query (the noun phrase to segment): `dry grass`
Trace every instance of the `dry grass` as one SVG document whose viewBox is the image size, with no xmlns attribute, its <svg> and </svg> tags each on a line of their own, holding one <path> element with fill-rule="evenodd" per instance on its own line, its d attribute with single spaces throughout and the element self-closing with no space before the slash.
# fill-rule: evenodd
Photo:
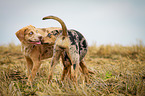
<svg viewBox="0 0 145 96">
<path fill-rule="evenodd" d="M 91 70 L 95 72 L 95 74 L 90 76 L 91 78 L 91 82 L 90 84 L 86 84 L 83 80 L 83 76 L 84 75 L 80 74 L 78 79 L 79 85 L 77 86 L 70 81 L 71 80 L 66 80 L 62 82 L 60 80 L 61 75 L 62 71 L 62 64 L 58 64 L 56 67 L 55 73 L 51 84 L 47 84 L 47 78 L 49 70 L 48 70 L 50 63 L 51 59 L 50 59 L 43 61 L 40 69 L 37 75 L 33 84 L 33 86 L 29 86 L 26 84 L 27 80 L 26 73 L 26 63 L 22 54 L 20 45 L 17 46 L 13 44 L 8 44 L 10 45 L 0 46 L 0 96 L 24 96 L 26 95 L 45 96 L 49 95 L 54 96 L 62 96 L 62 95 L 66 96 L 70 95 L 81 96 L 98 96 L 103 95 L 108 96 L 127 96 L 137 95 L 140 96 L 145 96 L 145 47 L 141 44 L 131 46 L 127 46 L 115 45 L 114 46 L 108 45 L 103 46 L 105 45 L 98 46 L 94 45 L 89 47 L 89 50 L 87 55 L 85 59 L 86 61 L 87 67 Z"/>
</svg>

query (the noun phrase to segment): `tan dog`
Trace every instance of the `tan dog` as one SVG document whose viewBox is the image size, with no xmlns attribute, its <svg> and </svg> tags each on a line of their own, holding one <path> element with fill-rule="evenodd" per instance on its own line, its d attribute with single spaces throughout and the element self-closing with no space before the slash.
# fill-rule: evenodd
<svg viewBox="0 0 145 96">
<path fill-rule="evenodd" d="M 57 21 L 61 24 L 62 28 L 62 32 L 59 36 L 55 36 L 50 34 L 48 34 L 48 36 L 43 39 L 42 42 L 47 43 L 51 45 L 54 45 L 54 49 L 53 58 L 51 64 L 50 73 L 49 71 L 48 83 L 51 80 L 54 72 L 55 65 L 57 64 L 62 52 L 66 52 L 66 55 L 70 61 L 73 66 L 74 73 L 74 77 L 73 78 L 76 83 L 77 83 L 77 74 L 78 76 L 79 65 L 82 69 L 82 73 L 83 72 L 87 80 L 89 75 L 88 72 L 89 74 L 89 72 L 86 67 L 84 63 L 84 58 L 87 52 L 88 48 L 87 42 L 83 35 L 77 31 L 75 30 L 67 30 L 67 29 L 64 22 L 59 18 L 54 16 L 46 16 L 48 17 L 44 17 L 43 20 L 48 19 L 53 19 Z M 55 39 L 55 43 L 54 41 Z"/>
<path fill-rule="evenodd" d="M 46 28 L 48 29 L 41 28 L 43 29 L 39 28 L 35 28 L 34 26 L 30 25 L 28 26 L 27 26 L 23 28 L 16 32 L 16 35 L 20 41 L 22 46 L 22 50 L 26 60 L 27 64 L 28 74 L 27 72 L 28 77 L 28 81 L 32 81 L 34 78 L 41 64 L 40 65 L 40 61 L 44 59 L 51 58 L 53 54 L 53 46 L 50 46 L 46 44 L 44 45 L 42 45 L 40 41 L 41 41 L 43 35 L 44 37 L 47 33 L 47 31 L 52 31 L 54 29 L 61 29 L 59 28 Z M 31 71 L 31 75 L 30 73 Z M 37 45 L 38 44 L 40 45 Z"/>
<path fill-rule="evenodd" d="M 34 26 L 30 25 L 28 26 L 27 26 L 23 28 L 16 32 L 16 35 L 20 41 L 22 46 L 22 50 L 25 57 L 27 63 L 27 67 L 28 73 L 27 72 L 28 80 L 28 81 L 32 82 L 35 77 L 36 73 L 38 70 L 41 64 L 40 63 L 41 60 L 47 59 L 52 57 L 53 55 L 53 46 L 51 46 L 48 44 L 41 44 L 41 42 L 40 42 L 42 38 L 42 37 L 46 37 L 47 34 L 51 32 L 52 34 L 53 32 L 53 30 L 58 30 L 58 31 L 62 29 L 57 27 L 43 28 L 35 28 Z M 68 60 L 65 60 L 64 55 L 65 54 L 60 55 L 62 56 L 63 64 L 64 64 L 64 68 L 62 76 L 62 79 L 63 81 L 64 77 L 68 72 L 68 76 L 71 70 L 70 69 L 69 69 L 70 63 Z M 83 66 L 85 66 L 84 64 Z M 70 71 L 69 71 L 67 70 L 70 70 Z"/>
</svg>

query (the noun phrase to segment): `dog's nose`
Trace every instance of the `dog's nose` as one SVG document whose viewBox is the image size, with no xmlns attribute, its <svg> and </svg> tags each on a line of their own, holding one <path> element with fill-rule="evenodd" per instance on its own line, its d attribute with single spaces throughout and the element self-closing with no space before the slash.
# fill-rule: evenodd
<svg viewBox="0 0 145 96">
<path fill-rule="evenodd" d="M 42 40 L 42 36 L 37 37 L 40 39 L 38 40 Z"/>
</svg>

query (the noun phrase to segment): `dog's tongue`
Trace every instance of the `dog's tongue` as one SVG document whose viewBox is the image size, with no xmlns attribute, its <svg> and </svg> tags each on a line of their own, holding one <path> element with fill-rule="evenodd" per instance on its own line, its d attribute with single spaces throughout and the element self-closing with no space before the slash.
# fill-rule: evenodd
<svg viewBox="0 0 145 96">
<path fill-rule="evenodd" d="M 36 42 L 36 44 L 41 44 L 40 40 L 39 42 Z"/>
<path fill-rule="evenodd" d="M 39 42 L 31 42 L 31 44 L 41 44 L 40 40 Z"/>
</svg>

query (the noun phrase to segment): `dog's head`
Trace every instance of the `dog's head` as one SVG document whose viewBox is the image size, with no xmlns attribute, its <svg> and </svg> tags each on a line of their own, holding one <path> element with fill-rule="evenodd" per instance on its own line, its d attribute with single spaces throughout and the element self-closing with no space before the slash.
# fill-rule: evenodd
<svg viewBox="0 0 145 96">
<path fill-rule="evenodd" d="M 59 30 L 54 30 L 50 32 L 48 32 L 47 36 L 42 39 L 42 42 L 43 44 L 54 45 L 57 38 L 61 31 Z"/>
<path fill-rule="evenodd" d="M 27 26 L 23 28 L 16 32 L 16 35 L 19 40 L 24 44 L 41 44 L 41 40 L 42 38 L 41 34 L 38 33 L 38 31 L 34 26 L 30 25 L 28 26 Z"/>
</svg>

